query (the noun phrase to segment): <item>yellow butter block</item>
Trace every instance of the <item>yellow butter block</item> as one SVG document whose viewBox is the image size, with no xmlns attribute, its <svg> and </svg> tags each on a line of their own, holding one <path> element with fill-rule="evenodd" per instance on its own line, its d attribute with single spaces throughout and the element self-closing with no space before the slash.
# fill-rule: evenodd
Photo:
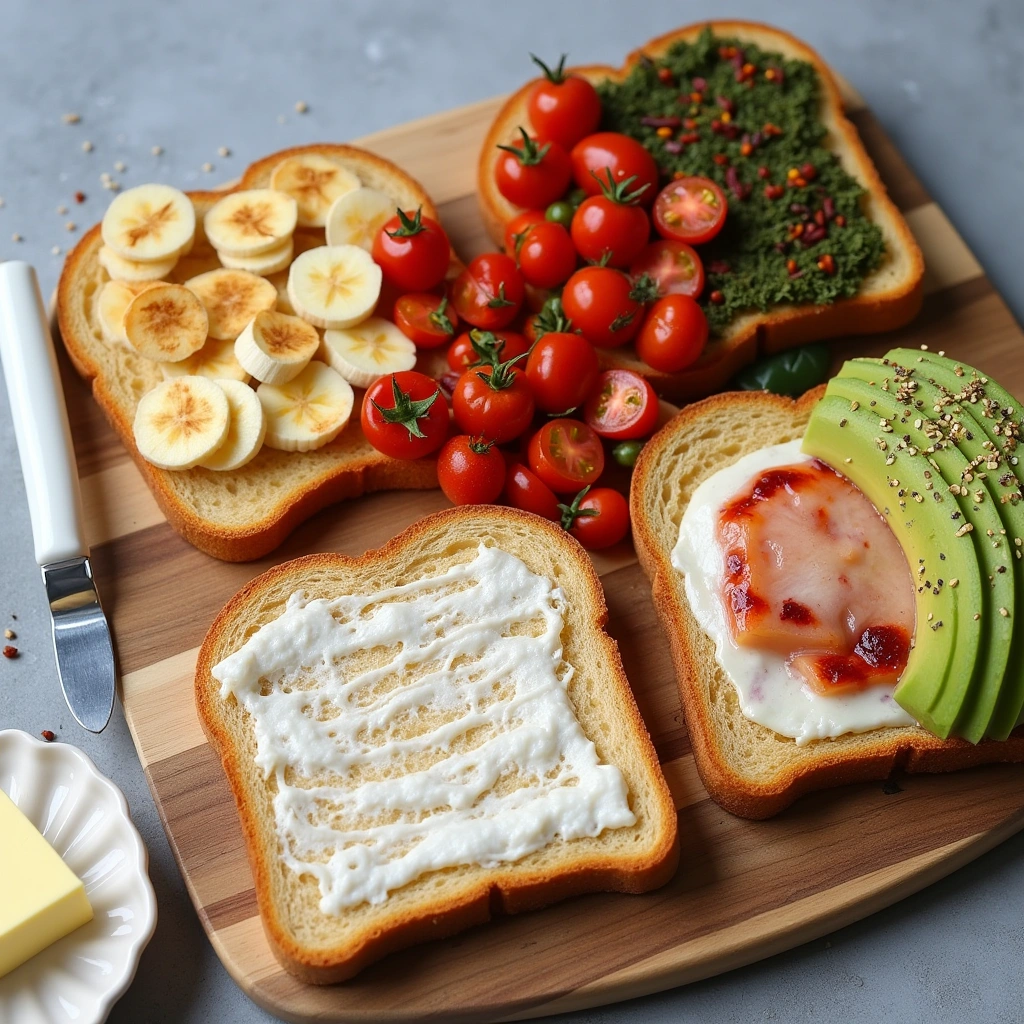
<svg viewBox="0 0 1024 1024">
<path fill-rule="evenodd" d="M 81 882 L 8 796 L 0 789 L 0 978 L 45 948 L 92 919 L 93 913 Z"/>
</svg>

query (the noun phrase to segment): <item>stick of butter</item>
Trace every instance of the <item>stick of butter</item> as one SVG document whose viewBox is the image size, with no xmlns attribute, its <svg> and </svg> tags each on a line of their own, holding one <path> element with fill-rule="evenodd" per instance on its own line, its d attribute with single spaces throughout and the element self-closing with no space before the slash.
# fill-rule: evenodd
<svg viewBox="0 0 1024 1024">
<path fill-rule="evenodd" d="M 83 885 L 39 832 L 4 792 L 0 789 L 0 978 L 45 948 L 92 919 L 93 915 Z"/>
</svg>

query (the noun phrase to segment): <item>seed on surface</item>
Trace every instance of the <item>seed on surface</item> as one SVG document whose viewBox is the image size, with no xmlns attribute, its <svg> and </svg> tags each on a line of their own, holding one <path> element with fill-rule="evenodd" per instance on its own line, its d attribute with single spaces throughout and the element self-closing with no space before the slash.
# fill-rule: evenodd
<svg viewBox="0 0 1024 1024">
<path fill-rule="evenodd" d="M 225 158 L 231 156 L 231 150 L 225 146 L 221 146 L 218 150 L 218 155 Z"/>
<path fill-rule="evenodd" d="M 201 170 L 206 173 L 212 172 L 214 168 L 211 162 L 207 162 L 202 165 Z"/>
<path fill-rule="evenodd" d="M 81 120 L 81 116 L 76 113 L 66 113 L 62 115 L 62 119 L 65 124 L 78 124 Z"/>
<path fill-rule="evenodd" d="M 9 640 L 12 640 L 16 638 L 16 633 L 12 629 L 8 628 L 4 630 L 4 637 Z"/>
<path fill-rule="evenodd" d="M 162 155 L 164 151 L 163 147 L 159 145 L 154 145 L 151 149 L 152 155 L 157 156 Z"/>
<path fill-rule="evenodd" d="M 61 247 L 55 244 L 51 249 L 51 253 L 56 256 L 61 254 Z"/>
<path fill-rule="evenodd" d="M 3 647 L 2 652 L 3 656 L 8 659 L 13 659 L 18 657 L 19 653 L 18 649 L 12 645 L 7 645 Z"/>
<path fill-rule="evenodd" d="M 56 212 L 60 215 L 66 215 L 68 211 L 68 207 L 62 204 L 56 208 Z"/>
<path fill-rule="evenodd" d="M 75 222 L 69 221 L 65 225 L 65 229 L 70 232 L 73 232 L 77 230 L 77 226 Z"/>
<path fill-rule="evenodd" d="M 23 236 L 17 232 L 12 235 L 12 241 L 18 243 L 23 242 Z"/>
<path fill-rule="evenodd" d="M 301 100 L 295 103 L 295 108 L 296 112 L 302 114 L 307 113 L 309 109 L 308 104 L 304 101 Z"/>
<path fill-rule="evenodd" d="M 82 150 L 87 153 L 93 151 L 93 143 L 88 140 L 82 142 Z"/>
<path fill-rule="evenodd" d="M 47 743 L 52 742 L 57 738 L 53 730 L 45 729 L 40 732 L 42 737 Z"/>
</svg>

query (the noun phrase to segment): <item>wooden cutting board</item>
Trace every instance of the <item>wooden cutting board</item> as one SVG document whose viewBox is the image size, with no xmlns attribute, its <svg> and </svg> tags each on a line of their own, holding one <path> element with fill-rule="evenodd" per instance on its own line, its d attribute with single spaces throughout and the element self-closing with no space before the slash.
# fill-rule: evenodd
<svg viewBox="0 0 1024 1024">
<path fill-rule="evenodd" d="M 272 564 L 314 550 L 336 550 L 355 555 L 378 545 L 416 519 L 447 504 L 439 492 L 383 493 L 325 510 L 299 529 L 274 556 L 246 565 L 219 563 L 191 548 L 169 528 L 119 442 L 65 360 L 65 381 L 98 581 L 116 636 L 126 716 L 167 833 L 202 923 L 229 972 L 256 1002 L 285 1019 L 298 1021 L 465 1020 L 520 1019 L 605 1003 L 686 983 L 765 957 L 861 918 L 944 876 L 1024 827 L 1024 766 L 989 767 L 939 777 L 901 777 L 896 785 L 857 785 L 813 795 L 772 821 L 759 823 L 733 818 L 709 800 L 695 772 L 664 638 L 656 622 L 648 586 L 629 543 L 596 557 L 610 608 L 609 632 L 615 637 L 678 806 L 682 853 L 678 875 L 665 889 L 643 896 L 597 895 L 575 899 L 540 912 L 500 920 L 453 938 L 389 957 L 348 984 L 323 988 L 303 985 L 278 967 L 264 939 L 231 793 L 193 711 L 192 678 L 197 648 L 218 609 L 243 583 Z M 835 343 L 836 358 L 852 352 L 878 354 L 895 344 L 927 344 L 994 370 L 1011 390 L 1024 395 L 1024 335 L 943 213 L 929 198 L 858 98 L 847 92 L 851 115 L 926 254 L 929 294 L 917 322 L 893 336 Z M 395 160 L 420 179 L 436 200 L 456 248 L 465 257 L 489 247 L 475 207 L 474 176 L 480 141 L 501 100 L 495 99 L 374 135 L 361 143 Z"/>
</svg>

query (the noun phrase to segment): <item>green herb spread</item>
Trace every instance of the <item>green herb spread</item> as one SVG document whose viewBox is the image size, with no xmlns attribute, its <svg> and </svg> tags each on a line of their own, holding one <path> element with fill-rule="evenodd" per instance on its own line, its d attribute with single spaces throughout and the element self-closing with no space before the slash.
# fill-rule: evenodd
<svg viewBox="0 0 1024 1024">
<path fill-rule="evenodd" d="M 827 131 L 820 119 L 820 81 L 814 66 L 733 39 L 718 39 L 706 28 L 694 43 L 678 42 L 658 61 L 641 61 L 621 83 L 606 81 L 598 87 L 603 106 L 602 129 L 627 133 L 652 152 L 664 176 L 700 175 L 718 182 L 729 200 L 729 212 L 721 234 L 699 249 L 708 277 L 701 301 L 712 333 L 722 335 L 735 315 L 752 310 L 766 311 L 779 303 L 821 304 L 856 295 L 864 278 L 879 266 L 884 253 L 883 233 L 862 211 L 863 187 L 843 169 L 836 155 L 822 145 Z"/>
</svg>

